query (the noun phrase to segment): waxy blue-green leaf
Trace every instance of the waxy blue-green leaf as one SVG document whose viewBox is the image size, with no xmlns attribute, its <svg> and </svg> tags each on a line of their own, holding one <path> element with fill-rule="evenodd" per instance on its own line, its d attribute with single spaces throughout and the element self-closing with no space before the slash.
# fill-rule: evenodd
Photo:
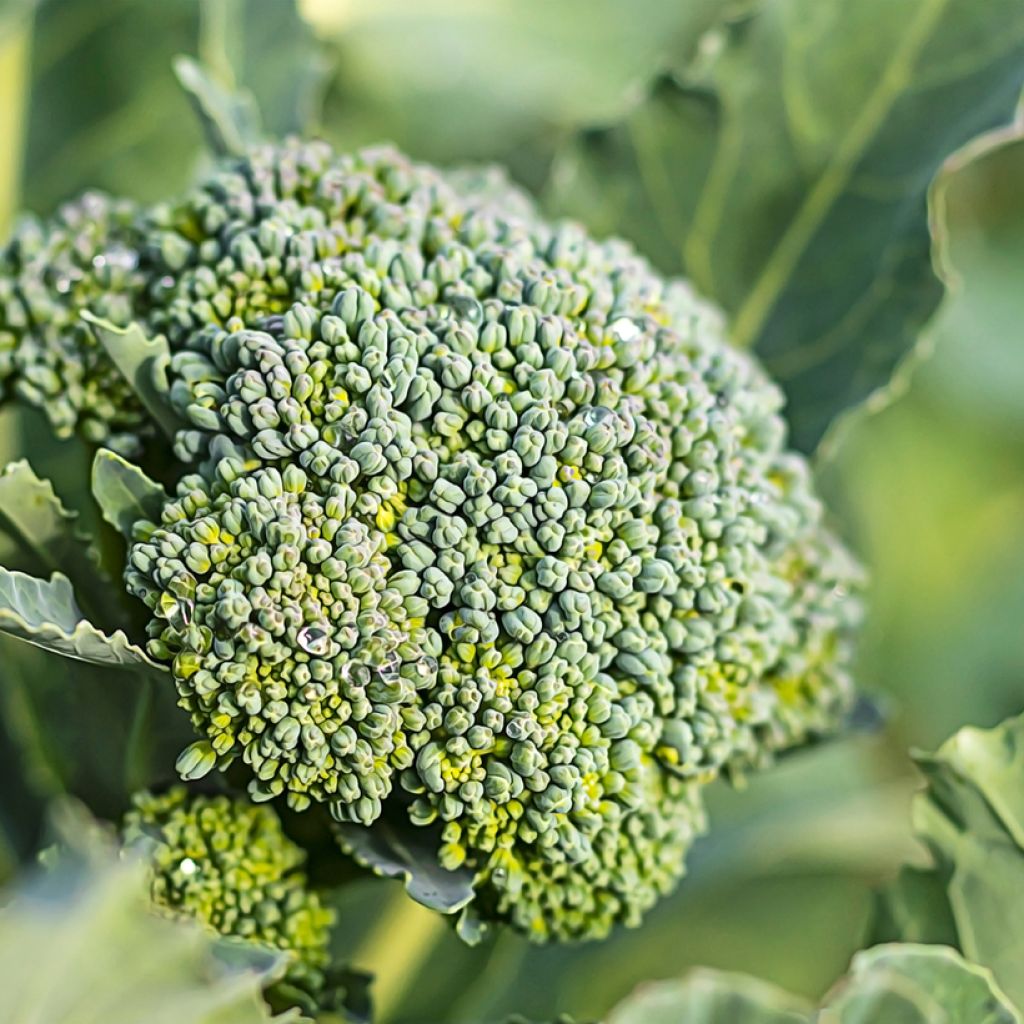
<svg viewBox="0 0 1024 1024">
<path fill-rule="evenodd" d="M 991 134 L 950 165 L 935 186 L 936 241 L 943 275 L 949 283 L 949 295 L 930 327 L 928 340 L 940 357 L 926 361 L 920 370 L 925 388 L 934 389 L 937 398 L 957 412 L 992 427 L 992 438 L 1011 440 L 1018 435 L 1024 412 L 1020 397 L 1024 384 L 1024 345 L 1018 344 L 1019 326 L 1024 320 L 1024 293 L 1019 286 L 1020 267 L 1024 264 L 1024 189 L 1019 188 L 1024 172 L 1024 124 L 1017 123 L 1012 130 Z"/>
<path fill-rule="evenodd" d="M 880 945 L 857 954 L 853 959 L 849 975 L 833 989 L 816 1019 L 819 1024 L 983 1024 L 1020 1024 L 1021 1018 L 994 980 L 990 971 L 965 960 L 954 950 L 947 947 L 906 944 Z"/>
<path fill-rule="evenodd" d="M 1017 717 L 989 730 L 965 727 L 931 756 L 920 755 L 918 761 L 928 780 L 928 789 L 917 797 L 914 808 L 915 829 L 935 855 L 937 875 L 946 880 L 946 897 L 956 929 L 958 947 L 972 960 L 991 968 L 1000 984 L 1019 1005 L 1024 1005 L 1024 978 L 1019 965 L 1024 962 L 1024 717 Z"/>
<path fill-rule="evenodd" d="M 168 437 L 172 437 L 180 425 L 167 398 L 168 388 L 166 372 L 170 359 L 170 352 L 166 339 L 161 336 L 150 338 L 137 323 L 123 328 L 85 311 L 81 316 L 89 325 L 97 341 L 105 351 L 152 418 Z"/>
<path fill-rule="evenodd" d="M 56 571 L 48 581 L 0 568 L 0 632 L 69 658 L 103 666 L 135 668 L 142 666 L 155 670 L 160 669 L 140 648 L 131 643 L 121 630 L 108 636 L 86 620 L 76 604 L 71 584 L 67 577 Z"/>
<path fill-rule="evenodd" d="M 50 481 L 39 478 L 25 459 L 9 464 L 0 471 L 0 530 L 11 537 L 20 555 L 35 568 L 48 572 L 59 569 L 80 586 L 95 583 L 98 573 L 98 561 L 90 539 L 77 528 L 78 514 L 65 508 Z"/>
<path fill-rule="evenodd" d="M 305 0 L 300 7 L 315 29 L 337 48 L 337 72 L 326 102 L 325 123 L 331 134 L 348 147 L 388 139 L 423 158 L 446 162 L 521 156 L 522 141 L 554 128 L 572 127 L 622 115 L 638 89 L 677 55 L 693 53 L 703 32 L 727 9 L 738 6 L 736 0 L 689 0 L 685 3 L 667 3 L 662 0 L 560 0 L 559 4 L 542 0 L 451 0 L 442 5 L 423 4 L 417 0 L 350 0 L 343 4 L 327 0 Z"/>
<path fill-rule="evenodd" d="M 408 829 L 402 830 L 383 820 L 379 820 L 370 828 L 347 823 L 335 825 L 341 845 L 357 862 L 383 877 L 402 879 L 409 896 L 429 908 L 445 914 L 453 914 L 467 905 L 473 898 L 473 875 L 465 870 L 448 871 L 438 864 L 436 847 L 427 836 Z"/>
<path fill-rule="evenodd" d="M 100 449 L 94 458 L 92 473 L 92 491 L 105 520 L 127 538 L 131 536 L 133 525 L 140 520 L 159 522 L 162 508 L 167 499 L 164 488 L 152 480 L 140 469 L 109 449 Z"/>
<path fill-rule="evenodd" d="M 938 870 L 905 865 L 894 880 L 879 894 L 871 935 L 876 942 L 903 941 L 954 946 L 958 944 L 957 930 L 948 901 L 947 891 L 948 877 Z"/>
<path fill-rule="evenodd" d="M 555 169 L 551 199 L 555 207 L 632 238 L 667 271 L 684 273 L 728 310 L 736 343 L 755 349 L 787 393 L 794 441 L 811 450 L 834 417 L 884 386 L 942 296 L 942 288 L 930 264 L 927 200 L 928 185 L 947 156 L 981 132 L 1010 121 L 1024 80 L 1024 6 L 1016 0 L 765 0 L 750 17 L 706 37 L 703 62 L 658 88 L 624 120 L 580 137 Z"/>
<path fill-rule="evenodd" d="M 606 1024 L 810 1024 L 810 1006 L 803 1001 L 761 981 L 746 976 L 698 968 L 682 979 L 643 985 L 609 1014 Z"/>
</svg>

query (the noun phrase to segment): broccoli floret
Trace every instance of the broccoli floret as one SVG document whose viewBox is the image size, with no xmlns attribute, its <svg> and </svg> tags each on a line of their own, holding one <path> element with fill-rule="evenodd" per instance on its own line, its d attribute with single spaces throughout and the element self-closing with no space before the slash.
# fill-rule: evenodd
<svg viewBox="0 0 1024 1024">
<path fill-rule="evenodd" d="M 574 224 L 547 224 L 518 196 L 488 187 L 461 191 L 445 175 L 386 150 L 335 158 L 326 147 L 288 145 L 227 164 L 157 234 L 164 261 L 153 319 L 175 339 L 170 398 L 188 425 L 175 440 L 177 457 L 194 465 L 157 523 L 139 525 L 126 572 L 127 587 L 152 609 L 150 651 L 169 664 L 202 739 L 179 762 L 189 776 L 240 757 L 252 768 L 254 799 L 285 795 L 296 809 L 325 801 L 338 819 L 371 825 L 386 806 L 439 833 L 439 863 L 475 872 L 480 915 L 506 919 L 535 937 L 593 937 L 637 916 L 682 873 L 685 848 L 702 822 L 697 789 L 726 769 L 741 770 L 835 726 L 850 702 L 849 640 L 859 614 L 857 567 L 825 527 L 804 459 L 786 451 L 780 393 L 751 358 L 728 347 L 719 315 L 680 282 L 665 282 L 623 241 L 595 242 Z"/>
<path fill-rule="evenodd" d="M 98 193 L 89 193 L 61 207 L 51 220 L 23 219 L 0 255 L 0 400 L 8 390 L 45 412 L 57 437 L 67 437 L 77 430 L 89 441 L 127 449 L 134 446 L 133 435 L 146 424 L 142 407 L 80 316 L 84 310 L 124 327 L 135 318 L 135 303 L 147 280 L 139 265 L 140 228 L 136 206 L 128 201 L 116 200 Z"/>
<path fill-rule="evenodd" d="M 195 920 L 209 930 L 228 939 L 261 945 L 290 954 L 285 981 L 312 994 L 321 990 L 328 961 L 328 939 L 334 915 L 307 886 L 302 869 L 306 854 L 285 836 L 274 810 L 224 796 L 189 795 L 183 786 L 161 795 L 138 793 L 124 823 L 124 838 L 130 844 L 143 839 L 150 847 L 150 897 L 153 908 L 164 917 Z"/>
<path fill-rule="evenodd" d="M 247 157 L 220 166 L 181 202 L 158 207 L 149 218 L 146 247 L 150 282 L 150 323 L 153 330 L 167 334 L 173 346 L 186 345 L 194 331 L 208 325 L 244 327 L 269 314 L 285 312 L 298 300 L 327 310 L 338 290 L 369 271 L 363 256 L 380 252 L 380 246 L 439 230 L 448 238 L 461 211 L 448 200 L 448 178 L 478 207 L 499 202 L 525 212 L 530 204 L 494 169 L 442 173 L 412 162 L 390 148 L 368 149 L 353 155 L 337 156 L 326 143 L 293 140 L 254 148 Z M 423 305 L 434 297 L 423 281 L 410 303 Z"/>
</svg>

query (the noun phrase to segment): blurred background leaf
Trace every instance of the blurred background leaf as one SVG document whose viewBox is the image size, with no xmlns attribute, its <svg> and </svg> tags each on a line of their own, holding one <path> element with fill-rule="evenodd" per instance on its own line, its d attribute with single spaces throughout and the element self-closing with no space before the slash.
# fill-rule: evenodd
<svg viewBox="0 0 1024 1024">
<path fill-rule="evenodd" d="M 860 649 L 863 684 L 888 691 L 898 697 L 892 731 L 898 745 L 934 747 L 962 724 L 990 726 L 1021 710 L 1024 687 L 1024 651 L 1019 624 L 1024 618 L 1024 435 L 1021 404 L 1008 396 L 1024 394 L 1024 294 L 1016 282 L 1024 253 L 1024 140 L 1011 135 L 994 139 L 970 160 L 953 164 L 941 184 L 945 259 L 954 287 L 925 335 L 933 355 L 913 370 L 905 395 L 890 408 L 856 422 L 819 474 L 833 505 L 872 568 L 869 623 Z"/>
<path fill-rule="evenodd" d="M 8 896 L 0 916 L 0 1018 L 13 1024 L 84 1024 L 101 1021 L 110 1024 L 270 1024 L 271 1015 L 260 995 L 260 985 L 280 965 L 273 956 L 252 957 L 232 969 L 229 959 L 218 955 L 218 942 L 197 926 L 158 918 L 147 907 L 143 864 L 116 858 L 112 850 L 90 845 L 61 855 L 51 870 L 35 872 Z M 83 828 L 93 827 L 87 819 L 74 822 L 77 842 L 84 844 Z M 289 1014 L 286 1020 L 297 1024 L 298 1016 Z"/>
<path fill-rule="evenodd" d="M 754 348 L 788 395 L 793 440 L 810 451 L 836 415 L 884 385 L 942 295 L 932 270 L 925 207 L 928 185 L 944 159 L 979 133 L 1010 120 L 1024 80 L 1024 6 L 1016 0 L 857 0 L 767 0 L 746 17 L 704 35 L 699 62 L 662 82 L 625 120 L 584 135 L 562 155 L 553 175 L 550 205 L 633 239 L 667 272 L 683 272 L 728 311 L 736 344 Z"/>
<path fill-rule="evenodd" d="M 686 3 L 640 0 L 625 5 L 615 0 L 489 0 L 444 0 L 427 5 L 411 0 L 302 0 L 300 7 L 335 54 L 334 71 L 326 99 L 324 130 L 350 147 L 390 139 L 420 158 L 444 163 L 502 159 L 527 180 L 540 181 L 553 148 L 564 133 L 575 126 L 620 116 L 643 88 L 653 72 L 693 53 L 700 37 L 725 11 L 743 6 L 736 0 L 690 0 Z"/>
</svg>

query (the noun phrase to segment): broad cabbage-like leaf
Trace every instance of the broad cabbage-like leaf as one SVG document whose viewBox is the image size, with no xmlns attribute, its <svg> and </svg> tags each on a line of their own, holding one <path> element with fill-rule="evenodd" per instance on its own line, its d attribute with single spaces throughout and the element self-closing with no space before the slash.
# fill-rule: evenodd
<svg viewBox="0 0 1024 1024">
<path fill-rule="evenodd" d="M 1021 1024 L 1021 1019 L 987 969 L 969 962 L 949 947 L 890 943 L 860 952 L 854 957 L 848 974 L 836 984 L 816 1012 L 806 1003 L 764 983 L 745 976 L 700 969 L 679 980 L 643 985 L 609 1014 L 606 1024 L 884 1024 Z"/>
<path fill-rule="evenodd" d="M 370 828 L 348 823 L 335 825 L 337 834 L 344 849 L 359 863 L 381 876 L 402 879 L 406 889 L 411 898 L 431 909 L 447 914 L 456 913 L 473 899 L 473 877 L 471 872 L 464 870 L 449 871 L 438 865 L 436 848 L 427 837 L 409 829 L 402 829 L 380 819 Z"/>
<path fill-rule="evenodd" d="M 161 336 L 149 337 L 138 323 L 123 328 L 85 311 L 81 316 L 89 325 L 94 336 L 154 421 L 168 437 L 172 437 L 179 424 L 167 397 L 168 385 L 165 373 L 171 357 L 167 340 Z"/>
<path fill-rule="evenodd" d="M 19 562 L 24 559 L 26 566 L 50 572 L 57 570 L 64 572 L 79 587 L 90 588 L 96 584 L 99 572 L 98 557 L 90 540 L 77 526 L 78 515 L 65 508 L 49 480 L 39 478 L 26 460 L 20 460 L 9 464 L 0 471 L 0 531 L 11 536 Z"/>
<path fill-rule="evenodd" d="M 744 1024 L 809 1024 L 810 1007 L 801 1000 L 763 982 L 746 976 L 699 968 L 680 980 L 643 985 L 610 1013 L 606 1024 Z"/>
<path fill-rule="evenodd" d="M 143 865 L 93 850 L 88 856 L 62 857 L 51 870 L 40 872 L 8 896 L 0 913 L 0 1020 L 56 1024 L 92 1021 L 108 1024 L 196 1024 L 294 1024 L 302 1019 L 295 1012 L 274 1018 L 261 997 L 261 985 L 277 976 L 282 966 L 280 958 L 261 951 L 233 962 L 221 954 L 217 940 L 192 924 L 162 919 L 150 913 L 145 902 Z"/>
<path fill-rule="evenodd" d="M 86 620 L 76 604 L 71 583 L 63 574 L 56 571 L 48 581 L 0 568 L 0 632 L 69 658 L 112 667 L 144 667 L 159 670 L 142 649 L 131 643 L 121 630 L 107 635 Z"/>
<path fill-rule="evenodd" d="M 919 755 L 918 762 L 928 781 L 928 789 L 917 797 L 913 811 L 915 829 L 934 854 L 935 864 L 929 883 L 932 893 L 943 893 L 948 910 L 937 910 L 934 899 L 915 900 L 909 886 L 926 884 L 912 876 L 902 875 L 887 899 L 890 917 L 909 916 L 904 931 L 934 932 L 936 915 L 942 914 L 954 924 L 956 944 L 968 958 L 989 968 L 1017 1005 L 1024 1005 L 1024 911 L 1024 717 L 1017 717 L 993 729 L 964 728 L 954 735 L 934 756 Z"/>
<path fill-rule="evenodd" d="M 990 971 L 966 961 L 954 950 L 947 947 L 906 944 L 876 946 L 855 956 L 848 976 L 839 983 L 827 999 L 818 1019 L 821 1024 L 979 1024 L 1020 1024 L 1021 1018 L 997 986 Z"/>
<path fill-rule="evenodd" d="M 812 449 L 835 416 L 885 385 L 943 295 L 931 265 L 926 196 L 930 182 L 948 155 L 981 132 L 1011 121 L 1024 79 L 1024 7 L 1015 0 L 906 0 L 781 0 L 757 5 L 750 16 L 707 36 L 703 63 L 663 82 L 626 119 L 582 135 L 556 165 L 551 196 L 554 208 L 586 219 L 595 229 L 629 236 L 666 271 L 684 273 L 728 310 L 736 343 L 755 349 L 787 393 L 794 440 L 804 450 Z"/>
</svg>

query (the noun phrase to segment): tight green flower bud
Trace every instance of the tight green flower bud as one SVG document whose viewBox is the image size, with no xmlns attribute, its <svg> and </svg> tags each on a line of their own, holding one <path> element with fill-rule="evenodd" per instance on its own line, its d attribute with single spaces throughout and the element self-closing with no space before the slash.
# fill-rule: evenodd
<svg viewBox="0 0 1024 1024">
<path fill-rule="evenodd" d="M 323 971 L 327 967 L 329 932 L 335 916 L 307 886 L 302 867 L 306 855 L 285 836 L 274 811 L 224 796 L 191 796 L 180 786 L 163 795 L 138 793 L 124 823 L 124 838 L 128 845 L 141 840 L 150 851 L 150 896 L 154 910 L 167 917 L 196 920 L 207 929 L 230 940 L 267 946 L 289 954 L 286 980 L 315 996 L 324 983 Z"/>
<path fill-rule="evenodd" d="M 62 206 L 50 220 L 24 219 L 0 254 L 0 401 L 9 393 L 43 410 L 58 437 L 66 437 L 77 431 L 89 441 L 129 449 L 134 446 L 133 434 L 149 430 L 141 405 L 80 316 L 85 310 L 123 327 L 134 319 L 135 302 L 145 285 L 145 275 L 139 265 L 141 238 L 138 212 L 133 203 L 88 192 L 75 201 Z"/>
</svg>

